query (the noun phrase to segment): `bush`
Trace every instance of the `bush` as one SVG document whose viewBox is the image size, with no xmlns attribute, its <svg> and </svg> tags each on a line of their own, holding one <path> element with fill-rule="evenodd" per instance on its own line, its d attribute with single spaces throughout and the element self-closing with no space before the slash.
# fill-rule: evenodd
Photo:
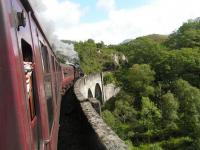
<svg viewBox="0 0 200 150">
<path fill-rule="evenodd" d="M 163 150 L 163 148 L 158 144 L 149 144 L 147 145 L 141 145 L 139 148 L 139 150 Z"/>
<path fill-rule="evenodd" d="M 170 140 L 161 142 L 161 146 L 165 149 L 170 150 L 187 150 L 185 149 L 190 150 L 194 150 L 192 147 L 192 139 L 188 137 L 182 137 L 178 138 L 171 138 Z"/>
<path fill-rule="evenodd" d="M 115 84 L 116 82 L 116 80 L 114 76 L 111 72 L 109 72 L 105 74 L 103 78 L 104 83 L 105 85 L 108 84 L 112 83 Z"/>
</svg>

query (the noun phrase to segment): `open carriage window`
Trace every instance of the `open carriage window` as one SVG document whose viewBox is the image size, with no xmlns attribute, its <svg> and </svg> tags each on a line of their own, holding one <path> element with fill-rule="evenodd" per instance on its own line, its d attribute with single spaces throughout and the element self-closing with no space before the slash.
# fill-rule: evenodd
<svg viewBox="0 0 200 150">
<path fill-rule="evenodd" d="M 33 79 L 34 81 L 33 74 L 34 76 L 33 66 L 34 68 L 33 63 L 33 59 L 32 48 L 26 41 L 22 39 L 21 42 L 22 51 L 23 57 L 23 62 L 25 75 L 26 81 L 26 87 L 28 99 L 29 106 L 31 119 L 32 121 L 36 115 L 35 102 L 34 86 L 34 82 Z"/>
</svg>

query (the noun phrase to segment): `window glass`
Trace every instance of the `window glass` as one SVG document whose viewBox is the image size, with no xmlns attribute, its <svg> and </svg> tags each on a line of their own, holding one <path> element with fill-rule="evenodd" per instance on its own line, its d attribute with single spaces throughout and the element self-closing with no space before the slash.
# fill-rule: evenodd
<svg viewBox="0 0 200 150">
<path fill-rule="evenodd" d="M 48 117 L 49 123 L 49 129 L 51 130 L 52 125 L 53 121 L 53 114 L 54 116 L 53 111 L 53 101 L 52 90 L 51 81 L 51 77 L 50 75 L 46 75 L 44 79 L 44 83 L 45 93 L 47 104 Z"/>
<path fill-rule="evenodd" d="M 41 43 L 41 47 L 42 59 L 43 69 L 45 73 L 50 73 L 50 70 L 49 59 L 47 47 Z"/>
<path fill-rule="evenodd" d="M 53 103 L 52 86 L 52 81 L 50 71 L 50 64 L 49 59 L 50 61 L 49 56 L 50 56 L 48 52 L 47 47 L 41 43 L 40 42 L 41 47 L 42 61 L 44 74 L 44 87 L 46 100 L 47 106 L 48 117 L 49 125 L 49 129 L 51 133 L 51 130 L 53 122 L 54 117 L 53 108 Z"/>
</svg>

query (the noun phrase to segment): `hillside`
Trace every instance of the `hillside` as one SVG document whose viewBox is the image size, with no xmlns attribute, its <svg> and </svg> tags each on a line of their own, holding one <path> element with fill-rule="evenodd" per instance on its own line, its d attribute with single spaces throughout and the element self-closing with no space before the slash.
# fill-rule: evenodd
<svg viewBox="0 0 200 150">
<path fill-rule="evenodd" d="M 185 23 L 175 32 L 168 36 L 158 35 L 150 35 L 137 38 L 126 43 L 115 45 L 106 46 L 102 43 L 99 45 L 90 40 L 86 42 L 77 43 L 75 47 L 79 54 L 82 66 L 87 73 L 98 71 L 102 71 L 106 63 L 112 63 L 112 53 L 124 53 L 128 58 L 128 65 L 116 68 L 109 73 L 109 80 L 122 88 L 121 92 L 114 98 L 105 104 L 102 113 L 102 117 L 121 138 L 125 140 L 131 150 L 139 149 L 140 150 L 184 150 L 200 150 L 200 62 L 200 22 L 197 18 L 196 20 L 191 20 Z"/>
<path fill-rule="evenodd" d="M 112 48 L 110 48 L 102 43 L 104 42 L 98 43 L 94 43 L 96 42 L 91 39 L 88 40 L 84 42 L 79 42 L 75 43 L 75 48 L 79 55 L 81 68 L 82 68 L 85 73 L 87 74 L 95 72 L 99 72 L 103 71 L 112 70 L 118 67 L 120 59 L 121 59 L 122 55 L 122 53 Z M 115 57 L 119 57 L 117 61 L 116 63 Z"/>
</svg>

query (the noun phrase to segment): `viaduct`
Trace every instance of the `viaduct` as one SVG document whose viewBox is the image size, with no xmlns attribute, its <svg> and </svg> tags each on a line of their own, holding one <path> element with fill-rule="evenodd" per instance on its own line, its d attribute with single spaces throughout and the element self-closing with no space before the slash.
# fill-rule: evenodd
<svg viewBox="0 0 200 150">
<path fill-rule="evenodd" d="M 103 147 L 107 150 L 126 150 L 128 149 L 126 145 L 124 143 L 114 132 L 111 128 L 107 126 L 107 125 L 103 120 L 100 115 L 100 109 L 102 104 L 111 97 L 115 95 L 119 90 L 119 89 L 114 87 L 110 85 L 106 86 L 103 85 L 103 77 L 102 73 L 94 73 L 96 74 L 91 74 L 87 76 L 83 77 L 78 80 L 77 81 L 74 86 L 74 92 L 80 104 L 81 108 L 87 119 L 91 127 L 92 127 L 96 134 L 102 146 Z"/>
</svg>

